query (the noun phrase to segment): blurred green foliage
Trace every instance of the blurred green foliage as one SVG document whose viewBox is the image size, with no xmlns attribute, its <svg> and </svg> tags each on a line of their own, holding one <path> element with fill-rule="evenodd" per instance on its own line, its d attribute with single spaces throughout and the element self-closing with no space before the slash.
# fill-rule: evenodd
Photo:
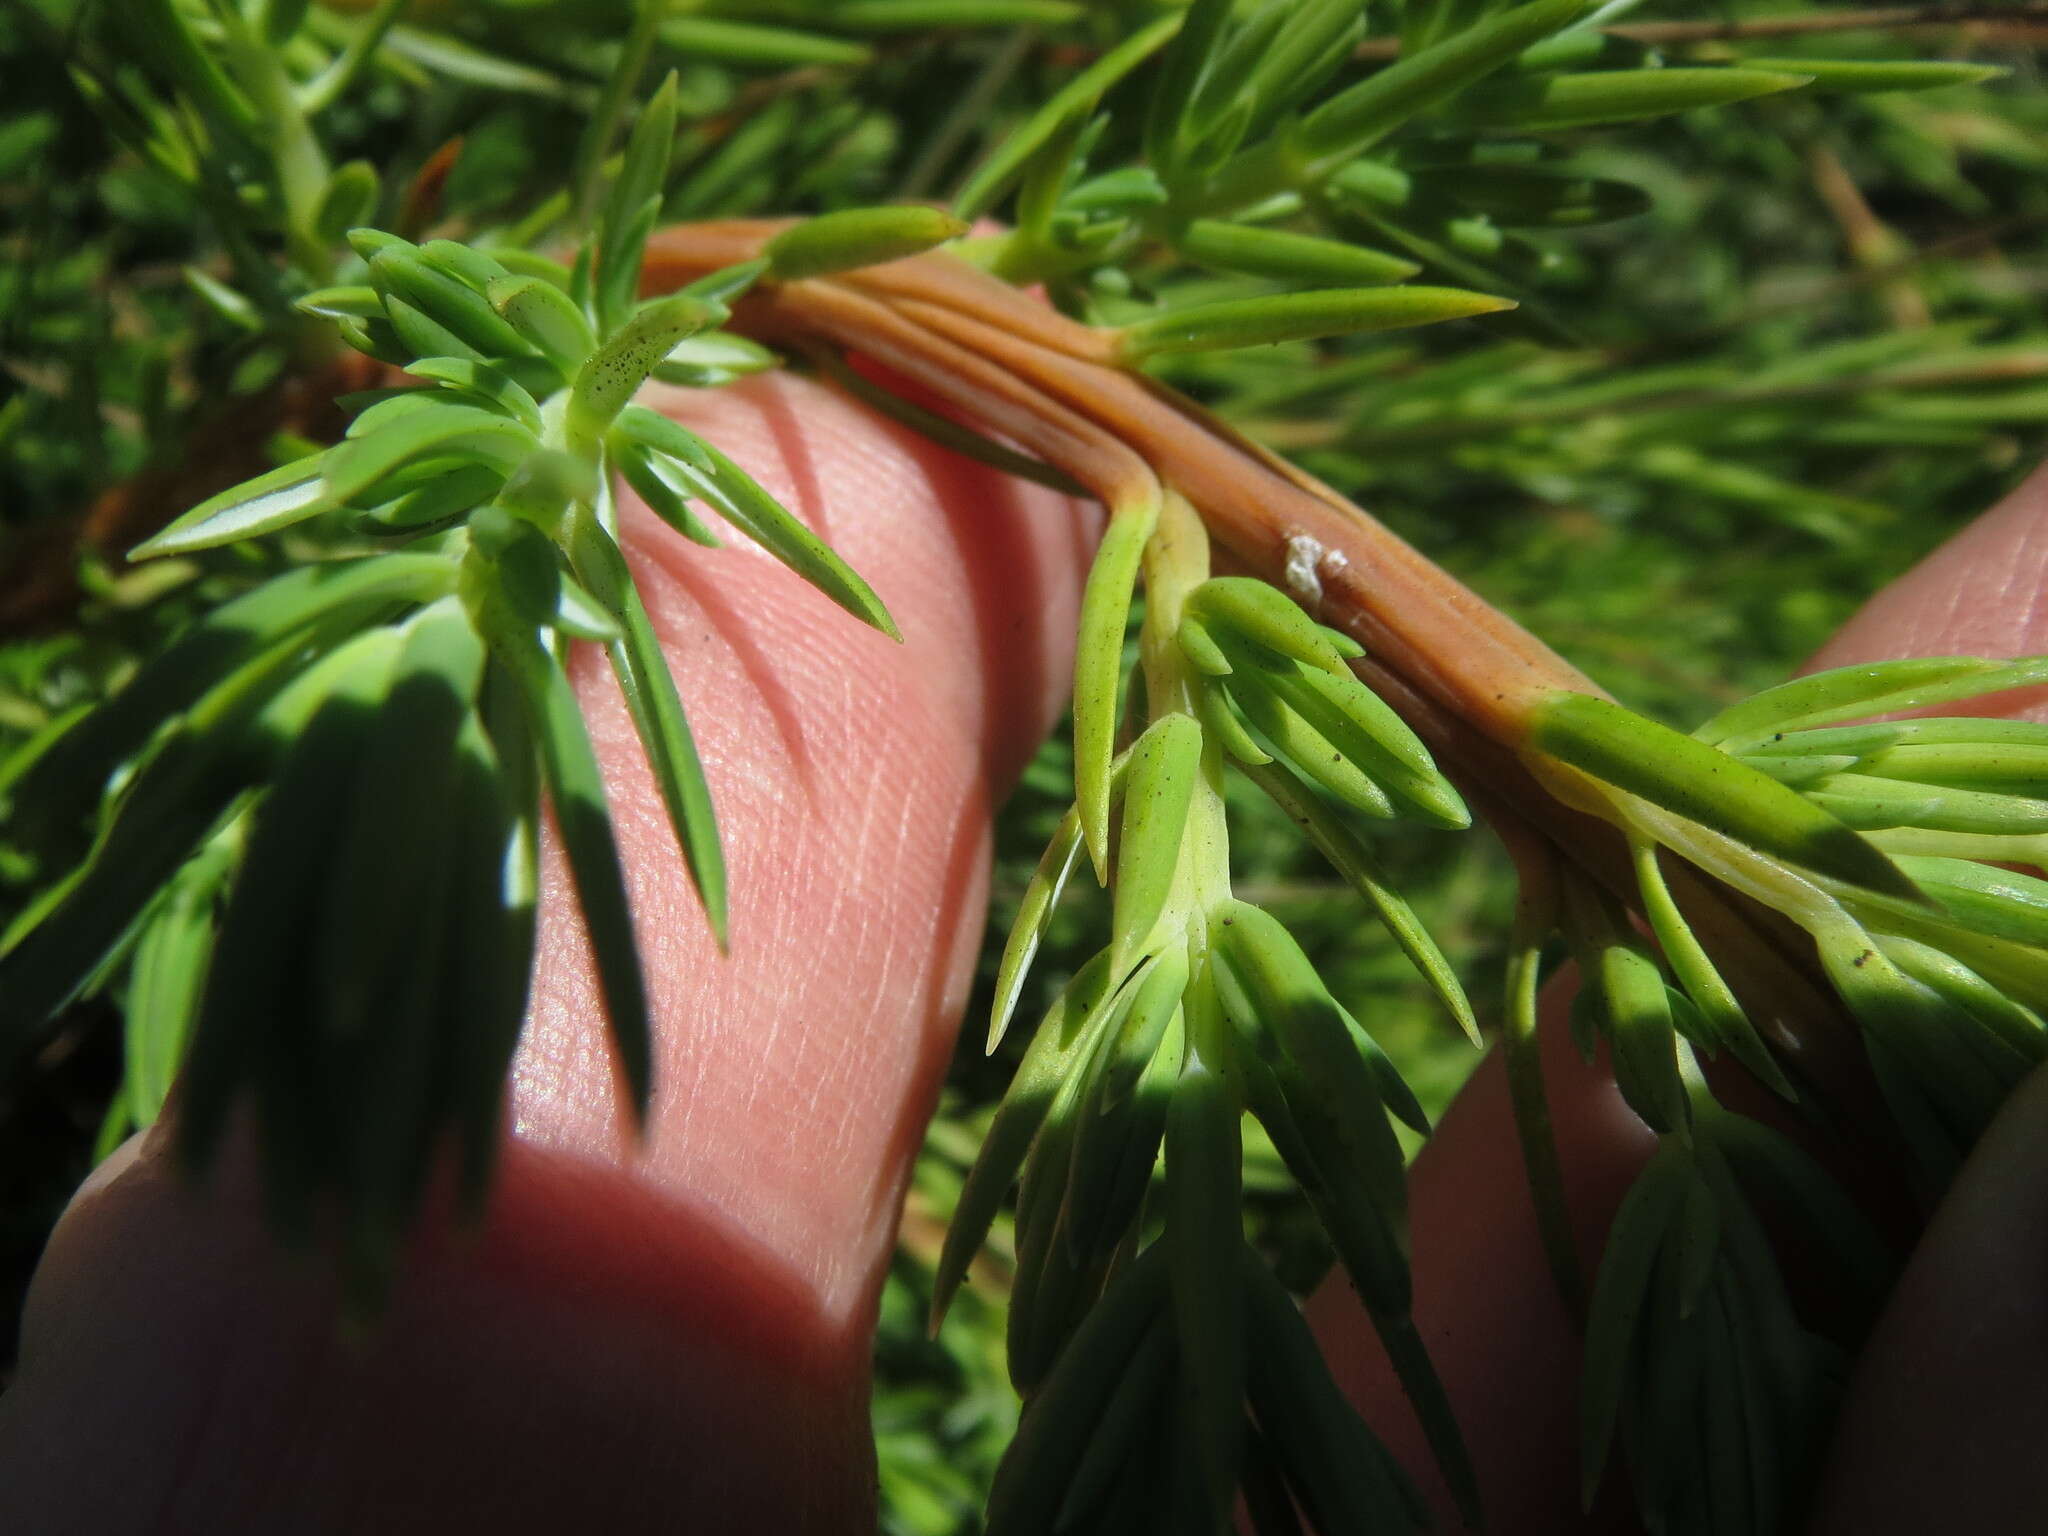
<svg viewBox="0 0 2048 1536">
<path fill-rule="evenodd" d="M 1545 151 L 1547 168 L 1641 188 L 1647 211 L 1606 224 L 1524 226 L 1474 178 L 1423 278 L 1521 293 L 1517 315 L 1405 335 L 1171 359 L 1156 371 L 1359 501 L 1639 708 L 1683 724 L 1786 674 L 1871 592 L 2000 495 L 2036 459 L 2048 419 L 2048 100 L 2039 76 L 2048 18 L 2024 6 L 2005 22 L 1676 44 L 1609 41 L 1645 61 L 1964 58 L 2008 66 L 2007 78 L 1908 95 L 1801 91 L 1631 129 L 1576 132 Z M 133 12 L 122 3 L 4 0 L 0 24 L 0 582 L 76 545 L 69 519 L 144 464 L 173 462 L 201 425 L 263 395 L 292 364 L 292 343 L 209 293 L 236 276 L 212 179 L 182 179 L 123 141 L 115 105 L 134 84 L 106 32 Z M 678 9 L 658 31 L 653 64 L 679 69 L 684 122 L 671 217 L 815 211 L 953 192 L 1003 135 L 1112 44 L 1172 7 L 1140 0 L 1084 6 L 982 0 L 731 0 Z M 418 0 L 318 120 L 331 160 L 378 167 L 377 221 L 406 230 L 539 229 L 628 22 L 627 5 L 580 0 Z M 887 1530 L 909 1536 L 969 1531 L 1016 1415 L 1001 1359 L 1004 1227 L 936 1340 L 924 1328 L 938 1235 L 1018 1046 L 984 1060 L 979 1023 L 1015 901 L 1070 792 L 1065 735 L 1057 733 L 1026 774 L 999 826 L 995 909 L 962 1048 L 916 1175 L 881 1314 L 875 1401 Z M 1261 797 L 1235 801 L 1238 892 L 1284 919 L 1350 1010 L 1370 1023 L 1434 1115 L 1474 1062 L 1391 942 Z M 58 627 L 0 638 L 0 755 L 78 702 L 101 695 L 191 611 L 266 569 L 263 556 L 223 550 L 141 573 L 85 552 L 82 607 Z M 82 1010 L 0 1104 L 0 1293 L 9 1323 L 44 1233 L 85 1168 L 119 1062 L 104 1004 Z M 1497 992 L 1511 888 L 1489 840 L 1400 830 L 1382 852 L 1486 1014 Z M 1111 321 L 1142 301 L 1230 297 L 1261 285 L 1145 258 L 1054 283 L 1063 305 Z M 1328 1260 L 1278 1164 L 1251 1146 L 1254 1232 L 1296 1287 L 1311 1285 Z M 1020 1009 L 1034 1017 L 1106 927 L 1106 902 L 1091 890 L 1069 900 L 1053 924 Z M 316 9 L 293 45 L 336 57 L 372 19 L 342 6 Z M 1653 0 L 1619 18 L 1630 25 L 1690 19 L 1689 8 Z M 0 919 L 33 891 L 24 871 L 0 870 Z M 1430 182 L 1426 134 L 1400 150 L 1420 186 Z M 1756 22 L 1796 8 L 1745 2 L 1731 17 Z M 1361 238 L 1384 243 L 1364 203 L 1350 212 Z"/>
</svg>

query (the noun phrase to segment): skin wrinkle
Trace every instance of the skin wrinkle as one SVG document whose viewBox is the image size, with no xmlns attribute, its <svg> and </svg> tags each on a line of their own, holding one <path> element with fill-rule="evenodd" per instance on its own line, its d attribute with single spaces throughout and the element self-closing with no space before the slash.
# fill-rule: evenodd
<svg viewBox="0 0 2048 1536">
<path fill-rule="evenodd" d="M 779 390 L 765 393 L 761 403 L 761 419 L 769 434 L 789 482 L 784 495 L 778 489 L 778 499 L 798 516 L 825 542 L 836 546 L 827 512 L 828 500 L 817 469 L 809 436 L 799 424 L 791 408 L 789 392 Z"/>
<path fill-rule="evenodd" d="M 753 687 L 748 702 L 763 707 L 781 745 L 780 757 L 771 761 L 757 746 L 745 747 L 733 736 L 719 733 L 715 740 L 727 750 L 718 755 L 704 739 L 696 744 L 708 775 L 716 759 L 740 770 L 760 788 L 779 794 L 789 779 L 810 790 L 813 756 L 805 747 L 806 720 L 767 648 L 712 576 L 712 566 L 692 563 L 691 556 L 733 555 L 771 561 L 765 551 L 746 549 L 737 533 L 724 551 L 707 551 L 655 530 L 649 523 L 659 521 L 629 494 L 622 501 L 621 520 L 637 582 L 644 568 L 660 573 L 664 584 L 642 589 L 650 611 L 664 614 L 694 611 L 701 617 L 714 657 L 722 649 Z M 586 650 L 578 683 L 601 676 L 602 665 L 591 660 Z M 693 721 L 692 734 L 702 735 L 701 727 Z M 664 645 L 674 646 L 665 629 Z"/>
</svg>

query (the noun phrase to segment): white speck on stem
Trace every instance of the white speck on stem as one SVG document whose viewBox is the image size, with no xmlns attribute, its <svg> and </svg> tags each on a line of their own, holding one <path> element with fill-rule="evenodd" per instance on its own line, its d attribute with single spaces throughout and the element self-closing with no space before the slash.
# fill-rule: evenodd
<svg viewBox="0 0 2048 1536">
<path fill-rule="evenodd" d="M 1285 546 L 1284 578 L 1287 589 L 1306 610 L 1312 613 L 1319 611 L 1324 593 L 1318 569 L 1328 552 L 1320 542 L 1305 534 L 1296 533 L 1288 536 Z M 1333 568 L 1344 560 L 1341 554 L 1331 553 Z"/>
</svg>

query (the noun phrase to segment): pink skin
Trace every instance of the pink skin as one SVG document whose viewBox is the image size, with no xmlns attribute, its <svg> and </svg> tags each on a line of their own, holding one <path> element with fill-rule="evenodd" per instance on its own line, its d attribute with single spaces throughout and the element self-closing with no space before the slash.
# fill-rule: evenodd
<svg viewBox="0 0 2048 1536">
<path fill-rule="evenodd" d="M 554 905 L 499 1187 L 482 1237 L 426 1239 L 388 1320 L 367 1339 L 337 1338 L 319 1266 L 270 1253 L 240 1167 L 200 1194 L 181 1188 L 151 1137 L 129 1147 L 82 1190 L 52 1241 L 29 1301 L 19 1381 L 0 1403 L 0 1474 L 11 1532 L 247 1531 L 872 1530 L 874 1515 L 865 1377 L 875 1301 L 908 1168 L 956 1027 L 983 918 L 990 810 L 1057 710 L 1094 511 L 970 466 L 795 380 L 672 402 L 830 538 L 875 585 L 905 630 L 902 648 L 860 628 L 758 552 L 689 549 L 641 513 L 628 530 L 720 803 L 735 890 L 732 957 L 716 958 L 615 692 L 587 657 L 581 675 L 609 772 L 658 1013 L 660 1092 L 644 1146 L 624 1131 L 580 931 Z M 1416 1170 L 1417 1262 L 1425 1328 L 1468 1421 L 1497 1532 L 1576 1528 L 1570 1334 L 1549 1295 L 1496 1071 L 1483 1066 Z M 2040 1352 L 1979 1351 L 1958 1379 L 1946 1353 L 1900 1346 L 1969 1287 L 2011 1283 L 1966 1261 L 1999 1214 L 1972 1216 L 1960 1196 L 2006 1168 L 2048 1167 L 2048 1135 L 2009 1130 L 2017 1105 L 1966 1175 L 1873 1347 L 1841 1445 L 1842 1486 L 1866 1495 L 1916 1423 L 1901 1382 L 1975 1424 L 2034 1384 Z M 2042 565 L 2048 482 L 2038 481 L 1942 555 L 1846 632 L 1861 653 L 2039 646 L 2048 630 L 1962 631 L 1924 622 L 1960 584 Z M 1559 1054 L 1553 1088 L 1590 1251 L 1644 1143 L 1604 1081 Z M 1416 1440 L 1341 1297 L 1325 1292 L 1314 1313 L 1374 1422 L 1406 1453 Z M 2043 1319 L 2014 1303 L 2012 1327 L 2038 1346 Z M 2027 1173 L 2015 1200 L 2048 1206 L 2048 1180 Z M 2024 1294 L 2040 1295 L 2041 1243 Z M 1954 1455 L 1929 1475 L 1963 1475 Z"/>
</svg>

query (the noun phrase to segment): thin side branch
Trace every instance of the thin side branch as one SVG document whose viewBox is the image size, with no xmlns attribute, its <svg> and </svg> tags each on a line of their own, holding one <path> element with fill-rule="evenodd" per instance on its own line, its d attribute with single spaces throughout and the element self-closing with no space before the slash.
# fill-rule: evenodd
<svg viewBox="0 0 2048 1536">
<path fill-rule="evenodd" d="M 1618 24 L 1602 29 L 1608 35 L 1654 47 L 1678 46 L 1719 41 L 1750 41 L 1864 30 L 1897 30 L 1955 26 L 1981 22 L 2001 26 L 2048 25 L 2048 4 L 1965 4 L 1905 6 L 1724 21 L 1677 21 Z M 1396 37 L 1367 39 L 1358 46 L 1355 57 L 1366 60 L 1385 60 L 1399 56 L 1400 44 Z"/>
</svg>

